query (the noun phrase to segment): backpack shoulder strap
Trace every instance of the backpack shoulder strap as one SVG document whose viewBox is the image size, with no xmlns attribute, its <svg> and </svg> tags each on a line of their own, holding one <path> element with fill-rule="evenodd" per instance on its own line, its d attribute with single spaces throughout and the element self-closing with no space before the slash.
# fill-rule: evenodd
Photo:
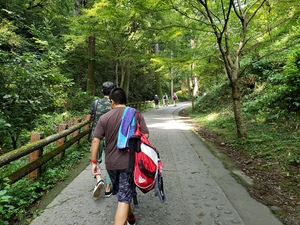
<svg viewBox="0 0 300 225">
<path fill-rule="evenodd" d="M 134 160 L 135 156 L 135 152 L 140 150 L 140 145 L 141 143 L 140 138 L 139 136 L 135 136 L 131 138 L 130 137 L 128 142 L 129 150 L 129 156 L 128 169 L 127 171 L 129 182 L 133 182 L 133 173 L 135 161 Z M 136 123 L 136 129 L 139 129 L 140 113 L 138 112 L 135 113 Z"/>
<path fill-rule="evenodd" d="M 93 115 L 95 118 L 96 114 L 97 108 L 99 101 L 99 99 L 98 99 L 94 101 L 93 106 Z"/>
<path fill-rule="evenodd" d="M 134 180 L 133 174 L 135 161 L 135 151 L 137 151 L 137 149 L 140 149 L 141 141 L 138 135 L 133 138 L 130 138 L 128 142 L 129 150 L 129 157 L 127 173 L 128 177 L 128 181 L 131 185 L 131 187 L 133 195 L 133 202 L 135 207 L 139 206 L 138 205 L 137 194 L 136 190 L 136 186 Z M 139 129 L 140 117 L 140 112 L 136 111 L 135 115 L 136 123 L 136 129 Z"/>
</svg>

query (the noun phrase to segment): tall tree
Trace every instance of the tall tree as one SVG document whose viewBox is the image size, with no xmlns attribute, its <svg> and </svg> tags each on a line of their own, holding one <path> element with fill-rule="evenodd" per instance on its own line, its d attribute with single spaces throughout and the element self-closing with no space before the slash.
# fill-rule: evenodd
<svg viewBox="0 0 300 225">
<path fill-rule="evenodd" d="M 29 51 L 31 44 L 23 37 L 19 35 L 14 31 L 18 29 L 11 22 L 3 21 L 0 24 L 1 33 L 0 42 L 4 44 L 0 47 L 0 75 L 1 79 L 0 86 L 0 119 L 3 119 L 9 125 L 7 131 L 10 135 L 13 148 L 17 148 L 18 140 L 21 134 L 24 129 L 30 130 L 33 126 L 34 119 L 39 115 L 52 110 L 55 106 L 55 92 L 66 84 L 69 84 L 67 79 L 60 74 L 57 66 L 59 63 L 59 55 L 56 59 L 55 51 L 48 49 L 48 42 L 37 39 L 36 48 L 40 49 L 41 53 Z M 42 30 L 40 32 L 45 34 Z"/>
<path fill-rule="evenodd" d="M 231 85 L 233 108 L 238 138 L 246 137 L 246 130 L 242 115 L 241 100 L 241 96 L 239 83 L 239 79 L 246 66 L 243 64 L 241 69 L 242 56 L 243 57 L 249 53 L 250 49 L 255 49 L 260 45 L 262 41 L 266 41 L 265 35 L 271 30 L 278 27 L 278 24 L 272 21 L 272 26 L 268 26 L 268 29 L 264 29 L 266 28 L 265 24 L 266 20 L 260 20 L 261 18 L 265 18 L 265 14 L 269 12 L 265 8 L 270 8 L 269 1 L 265 0 L 251 0 L 247 1 L 233 0 L 223 0 L 219 2 L 204 0 L 193 0 L 187 1 L 183 4 L 179 1 L 175 1 L 171 0 L 170 2 L 174 10 L 189 19 L 194 23 L 198 23 L 204 33 L 214 35 L 226 73 Z"/>
<path fill-rule="evenodd" d="M 87 81 L 87 92 L 92 95 L 95 95 L 95 43 L 96 39 L 94 35 L 92 35 L 88 37 L 88 62 Z"/>
</svg>

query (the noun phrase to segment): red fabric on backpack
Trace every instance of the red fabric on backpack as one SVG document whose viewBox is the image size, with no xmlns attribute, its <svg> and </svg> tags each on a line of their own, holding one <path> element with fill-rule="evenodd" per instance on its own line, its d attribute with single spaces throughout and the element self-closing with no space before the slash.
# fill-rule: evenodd
<svg viewBox="0 0 300 225">
<path fill-rule="evenodd" d="M 158 158 L 157 154 L 153 148 L 143 143 L 141 143 L 141 151 L 135 153 L 135 158 L 134 175 L 134 181 L 137 187 L 139 187 L 144 193 L 154 189 L 155 181 L 158 171 Z"/>
<path fill-rule="evenodd" d="M 141 131 L 139 121 L 138 115 L 137 114 L 136 131 L 133 136 L 133 138 L 138 138 L 140 141 L 140 146 L 138 146 L 138 150 L 135 150 L 134 155 L 134 161 L 133 180 L 136 185 L 141 191 L 145 193 L 153 189 L 155 185 L 155 179 L 158 173 L 158 164 L 159 158 L 155 147 L 152 146 L 150 142 Z"/>
</svg>

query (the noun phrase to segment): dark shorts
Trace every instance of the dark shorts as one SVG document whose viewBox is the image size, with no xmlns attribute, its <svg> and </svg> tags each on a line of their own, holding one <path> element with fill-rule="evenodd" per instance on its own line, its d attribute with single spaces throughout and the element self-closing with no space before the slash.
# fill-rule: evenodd
<svg viewBox="0 0 300 225">
<path fill-rule="evenodd" d="M 111 179 L 113 187 L 113 195 L 116 195 L 119 202 L 127 203 L 131 203 L 132 197 L 132 187 L 130 183 L 128 181 L 127 174 L 127 170 L 108 170 L 109 175 Z"/>
</svg>

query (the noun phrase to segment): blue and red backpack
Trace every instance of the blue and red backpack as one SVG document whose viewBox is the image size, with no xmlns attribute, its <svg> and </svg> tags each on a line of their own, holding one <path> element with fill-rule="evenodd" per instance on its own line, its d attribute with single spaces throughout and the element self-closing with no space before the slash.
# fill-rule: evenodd
<svg viewBox="0 0 300 225">
<path fill-rule="evenodd" d="M 130 153 L 128 170 L 128 174 L 129 180 L 132 184 L 134 188 L 137 187 L 144 193 L 146 193 L 154 189 L 155 193 L 159 198 L 162 203 L 165 203 L 166 198 L 163 185 L 162 170 L 162 161 L 160 160 L 159 153 L 157 150 L 150 142 L 141 131 L 139 122 L 140 118 L 140 112 L 136 112 L 135 116 L 136 118 L 136 130 L 129 140 L 129 149 Z M 135 190 L 134 189 L 133 200 L 136 207 L 138 203 Z"/>
</svg>

